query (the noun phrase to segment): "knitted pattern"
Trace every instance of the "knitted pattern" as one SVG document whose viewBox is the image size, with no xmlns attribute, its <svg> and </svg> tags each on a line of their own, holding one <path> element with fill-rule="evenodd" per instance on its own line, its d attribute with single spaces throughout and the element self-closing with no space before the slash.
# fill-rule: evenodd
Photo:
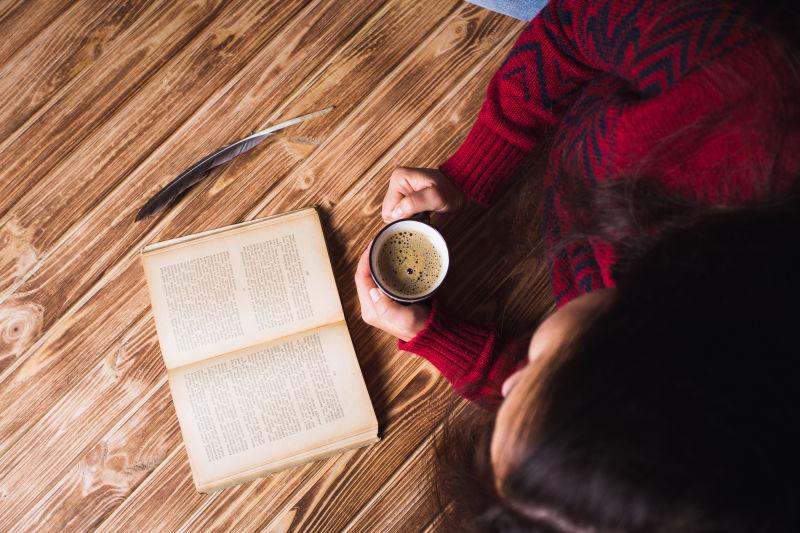
<svg viewBox="0 0 800 533">
<path fill-rule="evenodd" d="M 787 76 L 764 51 L 768 35 L 757 32 L 748 15 L 725 1 L 707 1 L 685 4 L 652 0 L 554 0 L 528 25 L 489 84 L 486 99 L 473 126 L 460 148 L 439 168 L 475 202 L 488 206 L 526 156 L 547 140 L 553 140 L 543 194 L 545 241 L 555 256 L 549 268 L 557 307 L 580 295 L 613 284 L 614 249 L 604 242 L 574 242 L 562 249 L 552 249 L 553 243 L 570 231 L 571 217 L 559 194 L 559 179 L 579 179 L 588 190 L 600 182 L 632 174 L 642 161 L 649 161 L 648 179 L 657 179 L 670 191 L 707 204 L 764 201 L 766 187 L 744 169 L 766 167 L 771 147 L 761 124 L 775 123 L 776 103 L 785 96 Z M 499 385 L 524 359 L 527 342 L 503 342 L 494 330 L 456 321 L 434 306 L 424 331 L 399 348 L 421 355 L 433 363 L 460 393 L 486 406 L 497 405 Z M 773 172 L 787 184 L 798 174 L 799 135 L 785 145 Z M 695 124 L 714 124 L 711 135 L 681 143 L 683 132 Z M 732 72 L 749 83 L 728 84 L 713 73 Z"/>
</svg>

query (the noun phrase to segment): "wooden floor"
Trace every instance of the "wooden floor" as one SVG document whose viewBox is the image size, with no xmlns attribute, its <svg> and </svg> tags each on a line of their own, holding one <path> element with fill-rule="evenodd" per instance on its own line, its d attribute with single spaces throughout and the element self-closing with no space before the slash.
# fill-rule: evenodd
<svg viewBox="0 0 800 533">
<path fill-rule="evenodd" d="M 0 530 L 211 531 L 342 531 L 435 530 L 442 519 L 431 499 L 432 445 L 441 428 L 442 414 L 453 409 L 454 395 L 427 362 L 396 349 L 395 340 L 361 323 L 352 277 L 357 257 L 381 225 L 379 208 L 388 175 L 396 165 L 435 166 L 458 146 L 479 109 L 486 83 L 523 26 L 519 22 L 455 0 L 220 1 L 1 0 L 0 5 L 0 269 Z M 337 280 L 351 332 L 384 438 L 379 444 L 209 495 L 195 493 L 170 397 L 138 254 L 147 243 L 314 204 L 322 205 Z M 519 267 L 508 258 L 513 242 L 493 236 L 492 224 L 508 224 L 507 208 L 485 213 L 473 207 L 465 216 L 439 219 L 454 248 L 453 274 L 443 296 L 466 316 L 502 318 L 503 326 L 522 327 L 550 306 L 543 276 L 531 276 L 532 289 L 517 291 Z M 289 130 L 238 159 L 187 195 L 174 209 L 136 224 L 133 214 L 146 199 L 189 164 L 212 149 L 276 121 L 335 104 L 335 111 Z"/>
</svg>

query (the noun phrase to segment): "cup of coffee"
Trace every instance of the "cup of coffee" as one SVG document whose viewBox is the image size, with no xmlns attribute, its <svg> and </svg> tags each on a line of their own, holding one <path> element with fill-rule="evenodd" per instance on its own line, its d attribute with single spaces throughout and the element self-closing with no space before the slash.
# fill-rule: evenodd
<svg viewBox="0 0 800 533">
<path fill-rule="evenodd" d="M 383 228 L 373 240 L 369 253 L 370 272 L 373 280 L 382 292 L 395 301 L 406 304 L 419 302 L 430 298 L 443 282 L 449 266 L 449 252 L 445 241 L 441 234 L 421 217 L 414 217 L 393 222 Z"/>
</svg>

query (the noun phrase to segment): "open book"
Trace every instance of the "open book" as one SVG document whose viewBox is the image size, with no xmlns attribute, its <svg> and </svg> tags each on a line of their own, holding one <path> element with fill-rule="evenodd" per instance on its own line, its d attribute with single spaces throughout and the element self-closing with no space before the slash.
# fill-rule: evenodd
<svg viewBox="0 0 800 533">
<path fill-rule="evenodd" d="M 149 245 L 142 251 L 142 261 L 149 287 L 156 327 L 174 402 L 197 490 L 214 490 L 378 440 L 376 420 L 344 318 L 317 210 L 309 208 Z"/>
</svg>

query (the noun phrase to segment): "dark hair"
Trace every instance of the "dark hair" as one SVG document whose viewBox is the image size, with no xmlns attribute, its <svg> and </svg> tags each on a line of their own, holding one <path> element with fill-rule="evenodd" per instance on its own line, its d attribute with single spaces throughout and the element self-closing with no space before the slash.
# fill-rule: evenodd
<svg viewBox="0 0 800 533">
<path fill-rule="evenodd" d="M 800 291 L 794 254 L 800 239 L 800 211 L 794 202 L 779 206 L 733 209 L 700 217 L 692 225 L 665 233 L 620 282 L 614 302 L 570 344 L 569 351 L 551 371 L 536 397 L 542 407 L 524 456 L 516 461 L 503 480 L 503 497 L 497 494 L 487 452 L 492 419 L 463 426 L 453 447 L 452 433 L 442 448 L 440 482 L 460 518 L 479 531 L 792 531 L 798 528 L 796 477 L 798 387 L 795 359 L 799 348 L 792 334 L 797 325 Z"/>
<path fill-rule="evenodd" d="M 771 182 L 779 151 L 796 130 L 800 115 L 795 95 L 775 108 L 776 122 L 758 125 L 777 157 L 758 167 L 734 170 L 764 181 L 763 193 L 756 203 L 737 203 L 711 206 L 673 194 L 646 178 L 649 169 L 661 165 L 660 154 L 652 154 L 624 179 L 609 180 L 586 190 L 581 179 L 560 179 L 560 192 L 570 212 L 583 214 L 555 249 L 577 239 L 600 239 L 612 243 L 621 258 L 613 273 L 619 285 L 614 301 L 568 344 L 537 392 L 536 428 L 520 448 L 526 450 L 503 479 L 502 495 L 498 493 L 489 457 L 489 442 L 495 418 L 472 407 L 453 411 L 437 447 L 440 504 L 453 531 L 648 531 L 799 531 L 796 455 L 800 446 L 796 437 L 798 394 L 794 359 L 800 352 L 792 334 L 800 314 L 800 284 L 795 279 L 798 265 L 793 258 L 800 240 L 800 190 L 778 191 Z M 774 51 L 796 74 L 790 85 L 797 88 L 797 9 L 787 2 L 776 2 L 787 16 L 775 16 L 776 10 L 761 12 L 759 22 L 776 35 Z M 716 128 L 715 116 L 676 134 L 674 141 L 691 145 Z M 531 191 L 519 195 L 521 220 L 531 220 Z M 737 79 L 736 73 L 709 72 L 722 85 L 755 81 Z M 567 158 L 559 166 L 568 174 L 578 172 Z M 527 243 L 535 244 L 543 228 L 537 228 Z M 569 154 L 555 143 L 553 153 Z"/>
</svg>

